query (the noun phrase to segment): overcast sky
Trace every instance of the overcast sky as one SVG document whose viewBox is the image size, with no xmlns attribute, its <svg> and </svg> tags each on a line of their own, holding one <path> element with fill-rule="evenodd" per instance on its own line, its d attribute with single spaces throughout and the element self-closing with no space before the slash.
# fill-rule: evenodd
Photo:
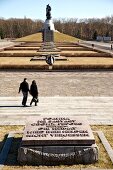
<svg viewBox="0 0 113 170">
<path fill-rule="evenodd" d="M 49 4 L 52 8 L 52 17 L 55 18 L 59 19 L 60 18 L 100 18 L 113 15 L 113 0 L 0 0 L 0 17 L 6 18 L 23 18 L 25 17 L 33 19 L 38 19 L 45 20 L 46 16 L 45 17 L 46 5 Z"/>
</svg>

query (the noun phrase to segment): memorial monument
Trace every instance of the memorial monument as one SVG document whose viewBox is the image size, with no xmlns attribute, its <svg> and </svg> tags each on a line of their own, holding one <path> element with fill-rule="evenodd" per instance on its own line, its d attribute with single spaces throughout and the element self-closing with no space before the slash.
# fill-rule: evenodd
<svg viewBox="0 0 113 170">
<path fill-rule="evenodd" d="M 52 20 L 51 12 L 51 8 L 49 4 L 46 6 L 46 19 L 44 25 L 43 31 L 45 31 L 46 35 L 45 33 L 45 37 L 42 38 L 45 38 L 44 41 L 48 42 L 46 41 L 53 42 L 54 40 L 54 33 L 55 29 L 54 24 Z M 51 33 L 50 36 L 51 34 L 50 38 L 49 36 L 47 37 L 46 37 L 48 33 Z M 46 32 L 47 30 L 48 32 L 47 34 Z"/>
<path fill-rule="evenodd" d="M 51 12 L 51 8 L 49 4 L 46 6 L 46 18 L 43 29 L 42 34 L 43 45 L 42 46 L 39 50 L 39 51 L 46 52 L 60 52 L 60 50 L 55 47 L 54 42 L 54 33 L 55 29 L 54 24 L 52 20 Z"/>
<path fill-rule="evenodd" d="M 42 41 L 43 41 L 42 45 L 39 50 L 38 52 L 44 52 L 44 54 L 41 54 L 33 57 L 30 61 L 41 60 L 45 60 L 47 64 L 52 66 L 53 65 L 55 61 L 67 61 L 67 58 L 63 56 L 61 58 L 60 54 L 61 50 L 57 48 L 56 47 L 54 43 L 54 32 L 56 31 L 54 25 L 53 21 L 52 20 L 51 12 L 51 8 L 49 4 L 46 7 L 46 18 L 43 29 L 42 30 Z"/>
<path fill-rule="evenodd" d="M 73 117 L 69 116 L 55 117 L 51 116 L 53 117 L 30 117 L 27 122 L 25 128 L 22 140 L 21 145 L 18 151 L 18 160 L 21 165 L 53 165 L 68 164 L 66 165 L 79 164 L 90 164 L 94 163 L 99 160 L 98 159 L 98 149 L 95 143 L 95 140 L 92 132 L 87 120 L 83 117 L 79 117 L 75 116 Z"/>
</svg>

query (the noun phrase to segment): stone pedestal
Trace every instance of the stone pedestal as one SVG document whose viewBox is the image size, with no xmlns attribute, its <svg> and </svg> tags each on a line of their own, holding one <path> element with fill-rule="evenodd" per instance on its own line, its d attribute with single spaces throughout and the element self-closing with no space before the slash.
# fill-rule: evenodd
<svg viewBox="0 0 113 170">
<path fill-rule="evenodd" d="M 46 19 L 44 25 L 44 30 L 50 30 L 55 31 L 54 23 L 53 23 L 52 19 Z"/>
<path fill-rule="evenodd" d="M 18 155 L 18 160 L 21 165 L 44 165 L 49 166 L 62 165 L 66 165 L 83 164 L 91 164 L 96 162 L 97 160 L 98 162 L 98 150 L 96 144 L 89 146 L 46 146 L 32 147 L 22 146 L 19 148 Z"/>
<path fill-rule="evenodd" d="M 43 36 L 43 42 L 54 42 L 54 32 L 51 30 L 45 30 L 42 32 Z"/>
<path fill-rule="evenodd" d="M 22 140 L 21 146 L 20 147 L 18 151 L 18 160 L 20 164 L 25 165 L 25 164 L 32 165 L 55 165 L 66 164 L 70 165 L 75 164 L 89 164 L 94 163 L 99 160 L 98 159 L 98 149 L 95 143 L 95 140 L 93 134 L 87 121 L 88 120 L 83 118 L 85 117 L 34 117 L 30 117 L 27 122 Z"/>
<path fill-rule="evenodd" d="M 56 47 L 54 44 L 54 33 L 55 29 L 54 24 L 53 25 L 52 19 L 46 19 L 45 24 L 44 22 L 44 27 L 42 32 L 42 36 L 43 44 L 39 50 L 41 52 L 60 52 L 61 50 L 57 48 Z"/>
<path fill-rule="evenodd" d="M 60 52 L 61 50 L 57 48 L 56 47 L 54 44 L 54 31 L 52 30 L 46 29 L 48 30 L 44 29 L 46 30 L 43 30 L 42 35 L 43 43 L 40 49 L 38 50 L 41 52 Z"/>
</svg>

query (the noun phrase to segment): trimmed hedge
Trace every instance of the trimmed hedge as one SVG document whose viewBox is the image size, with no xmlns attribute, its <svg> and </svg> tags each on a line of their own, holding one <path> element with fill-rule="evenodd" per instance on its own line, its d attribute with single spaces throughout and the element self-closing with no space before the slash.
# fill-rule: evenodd
<svg viewBox="0 0 113 170">
<path fill-rule="evenodd" d="M 37 53 L 0 53 L 0 57 L 32 57 L 38 55 Z"/>
<path fill-rule="evenodd" d="M 73 52 L 75 53 L 69 53 L 61 52 L 61 55 L 67 57 L 112 57 L 112 55 L 107 53 L 108 54 L 104 53 L 79 53 Z"/>
<path fill-rule="evenodd" d="M 66 47 L 67 48 L 58 47 L 59 49 L 63 51 L 68 51 L 66 50 L 71 51 L 94 51 L 92 49 L 84 48 L 80 48 L 74 47 L 70 48 Z"/>
<path fill-rule="evenodd" d="M 84 70 L 91 69 L 97 70 L 95 69 L 113 69 L 113 65 L 53 65 L 52 68 L 52 70 L 56 71 L 61 70 L 65 70 L 63 71 L 68 70 L 74 70 L 72 71 L 77 70 L 82 70 L 80 69 Z M 46 70 L 48 71 L 49 69 L 49 65 L 45 64 L 46 65 L 0 65 L 0 69 L 30 69 L 35 70 L 33 69 L 37 70 L 41 70 L 45 71 L 43 70 L 47 71 Z"/>
<path fill-rule="evenodd" d="M 13 50 L 11 51 L 17 50 L 21 50 L 19 51 L 26 50 L 39 50 L 40 47 L 34 47 L 36 48 L 32 47 L 33 48 L 26 47 L 15 47 L 13 48 L 8 48 L 4 49 L 4 51 Z"/>
<path fill-rule="evenodd" d="M 74 70 L 79 69 L 77 70 L 82 69 L 113 69 L 113 65 L 53 65 L 53 70 Z"/>
<path fill-rule="evenodd" d="M 47 65 L 0 65 L 0 69 L 31 69 L 44 70 L 48 70 L 49 68 L 49 66 Z"/>
</svg>

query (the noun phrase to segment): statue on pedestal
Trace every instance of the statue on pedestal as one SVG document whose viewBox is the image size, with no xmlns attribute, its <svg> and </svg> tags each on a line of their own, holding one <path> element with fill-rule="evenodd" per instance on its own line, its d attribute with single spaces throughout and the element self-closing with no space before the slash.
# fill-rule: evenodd
<svg viewBox="0 0 113 170">
<path fill-rule="evenodd" d="M 52 17 L 51 16 L 51 8 L 49 4 L 46 6 L 46 17 L 49 21 Z"/>
</svg>

